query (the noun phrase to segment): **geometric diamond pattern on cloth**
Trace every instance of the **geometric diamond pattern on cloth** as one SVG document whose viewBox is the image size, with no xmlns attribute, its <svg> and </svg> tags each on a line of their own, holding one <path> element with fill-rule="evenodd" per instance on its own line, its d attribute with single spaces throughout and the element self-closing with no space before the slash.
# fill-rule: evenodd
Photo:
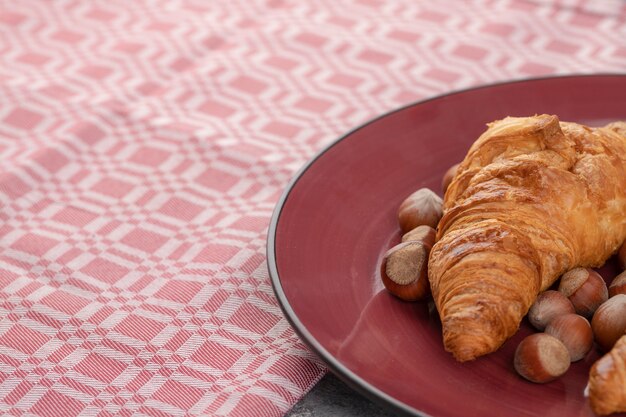
<svg viewBox="0 0 626 417">
<path fill-rule="evenodd" d="M 219 1 L 180 0 L 0 1 L 0 412 L 4 415 L 73 416 L 279 416 L 288 410 L 322 375 L 326 368 L 298 339 L 282 315 L 272 291 L 265 262 L 265 243 L 270 215 L 282 191 L 298 167 L 338 135 L 373 116 L 418 99 L 474 85 L 538 75 L 626 71 L 626 5 L 623 1 L 545 0 L 445 0 L 434 2 L 407 0 L 247 0 Z"/>
</svg>

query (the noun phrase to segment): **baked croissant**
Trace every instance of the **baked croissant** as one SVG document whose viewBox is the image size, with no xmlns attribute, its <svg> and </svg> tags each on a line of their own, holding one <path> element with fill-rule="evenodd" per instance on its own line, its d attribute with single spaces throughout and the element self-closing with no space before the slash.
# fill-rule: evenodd
<svg viewBox="0 0 626 417">
<path fill-rule="evenodd" d="M 431 289 L 442 322 L 444 347 L 459 361 L 467 361 L 494 351 L 517 330 L 522 319 L 540 291 L 546 290 L 561 274 L 575 267 L 599 267 L 619 248 L 626 238 L 626 123 L 620 122 L 601 128 L 591 128 L 573 123 L 560 122 L 556 116 L 541 115 L 533 117 L 517 118 L 509 117 L 492 123 L 471 147 L 446 192 L 444 200 L 444 214 L 438 226 L 437 242 L 432 249 L 428 264 Z"/>
<path fill-rule="evenodd" d="M 603 415 L 618 412 L 626 412 L 626 335 L 620 338 L 610 352 L 605 355 L 594 364 L 591 369 L 589 382 L 588 386 L 589 390 L 589 399 L 592 410 L 597 414 Z"/>
</svg>

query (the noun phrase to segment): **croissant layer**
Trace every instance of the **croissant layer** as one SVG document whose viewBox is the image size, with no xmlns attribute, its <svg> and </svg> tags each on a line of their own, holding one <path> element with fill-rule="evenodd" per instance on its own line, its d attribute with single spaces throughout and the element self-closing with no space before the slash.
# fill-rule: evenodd
<svg viewBox="0 0 626 417">
<path fill-rule="evenodd" d="M 429 262 L 429 278 L 434 299 L 442 321 L 444 345 L 459 361 L 467 361 L 498 349 L 504 341 L 516 332 L 522 319 L 540 291 L 546 290 L 561 274 L 577 266 L 598 267 L 620 247 L 626 237 L 626 123 L 620 122 L 600 128 L 592 128 L 574 123 L 560 122 L 556 116 L 540 115 L 535 117 L 515 118 L 511 117 L 489 124 L 487 130 L 471 147 L 447 190 L 444 200 L 444 214 L 439 224 L 436 243 L 431 252 Z"/>
<path fill-rule="evenodd" d="M 621 337 L 611 351 L 604 356 L 593 365 L 590 372 L 589 387 L 589 399 L 592 410 L 597 414 L 604 415 L 619 412 L 626 412 L 626 335 Z"/>
</svg>

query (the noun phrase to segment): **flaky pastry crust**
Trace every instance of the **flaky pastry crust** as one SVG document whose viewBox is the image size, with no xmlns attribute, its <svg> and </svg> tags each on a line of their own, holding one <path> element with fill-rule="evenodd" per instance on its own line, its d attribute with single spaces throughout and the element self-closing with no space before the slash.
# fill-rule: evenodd
<svg viewBox="0 0 626 417">
<path fill-rule="evenodd" d="M 626 335 L 621 337 L 611 351 L 598 360 L 591 368 L 588 389 L 589 387 L 589 399 L 592 410 L 597 414 L 604 415 L 619 412 L 626 412 Z"/>
</svg>

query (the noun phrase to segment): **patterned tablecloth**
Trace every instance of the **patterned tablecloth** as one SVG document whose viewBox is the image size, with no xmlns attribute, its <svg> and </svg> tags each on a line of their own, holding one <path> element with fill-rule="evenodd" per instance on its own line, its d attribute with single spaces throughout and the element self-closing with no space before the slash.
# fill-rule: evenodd
<svg viewBox="0 0 626 417">
<path fill-rule="evenodd" d="M 546 74 L 626 71 L 626 2 L 618 0 L 453 0 L 431 1 L 401 0 L 105 0 L 0 0 L 0 413 L 4 415 L 79 416 L 145 415 L 154 416 L 278 416 L 286 411 L 326 372 L 322 364 L 304 347 L 283 317 L 272 292 L 265 263 L 265 243 L 270 214 L 281 192 L 299 166 L 342 132 L 380 113 L 415 100 L 473 85 Z"/>
</svg>

